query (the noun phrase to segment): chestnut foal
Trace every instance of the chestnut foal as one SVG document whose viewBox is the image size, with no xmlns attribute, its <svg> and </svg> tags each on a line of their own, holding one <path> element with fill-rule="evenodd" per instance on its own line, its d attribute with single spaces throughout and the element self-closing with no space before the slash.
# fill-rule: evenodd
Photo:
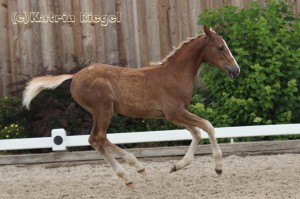
<svg viewBox="0 0 300 199">
<path fill-rule="evenodd" d="M 160 63 L 139 69 L 135 69 L 118 67 L 102 64 L 93 64 L 72 75 L 49 76 L 39 77 L 35 78 L 29 82 L 24 92 L 23 101 L 23 105 L 29 109 L 30 102 L 38 93 L 45 89 L 54 89 L 66 80 L 72 79 L 71 88 L 71 94 L 75 101 L 93 115 L 94 124 L 89 138 L 89 142 L 103 157 L 111 166 L 117 175 L 124 180 L 127 186 L 132 186 L 132 181 L 124 169 L 112 155 L 114 153 L 122 157 L 129 165 L 134 166 L 139 173 L 144 173 L 146 168 L 137 160 L 135 156 L 111 143 L 107 138 L 107 131 L 113 114 L 116 113 L 130 117 L 147 118 L 163 118 L 168 120 L 181 127 L 185 128 L 191 132 L 192 136 L 192 142 L 185 156 L 178 162 L 172 166 L 170 172 L 177 171 L 192 163 L 196 147 L 201 138 L 200 128 L 208 133 L 212 148 L 213 155 L 215 162 L 215 170 L 217 174 L 222 174 L 222 153 L 217 143 L 213 126 L 210 122 L 189 112 L 188 108 L 191 98 L 196 75 L 199 68 L 202 62 L 208 62 L 216 66 L 228 74 L 229 78 L 238 76 L 240 70 L 238 65 L 225 42 L 217 33 L 204 26 L 204 34 L 199 35 L 184 42 Z"/>
</svg>

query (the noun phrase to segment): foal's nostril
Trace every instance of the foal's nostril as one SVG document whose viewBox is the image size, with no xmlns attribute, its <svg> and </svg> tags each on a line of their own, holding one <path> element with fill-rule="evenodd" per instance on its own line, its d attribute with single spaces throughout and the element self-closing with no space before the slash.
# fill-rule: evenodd
<svg viewBox="0 0 300 199">
<path fill-rule="evenodd" d="M 228 71 L 227 71 L 230 76 L 233 77 L 237 77 L 240 73 L 240 68 L 235 66 L 236 67 L 228 67 Z"/>
<path fill-rule="evenodd" d="M 232 77 L 237 77 L 239 75 L 240 71 L 240 69 L 238 68 L 231 68 L 230 67 L 229 72 Z"/>
</svg>

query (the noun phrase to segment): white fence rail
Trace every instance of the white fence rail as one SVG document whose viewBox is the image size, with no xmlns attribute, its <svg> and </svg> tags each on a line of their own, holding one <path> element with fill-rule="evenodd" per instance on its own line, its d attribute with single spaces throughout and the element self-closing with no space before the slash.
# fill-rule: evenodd
<svg viewBox="0 0 300 199">
<path fill-rule="evenodd" d="M 64 129 L 53 129 L 51 137 L 35 138 L 13 139 L 4 140 L 0 140 L 0 151 L 15 150 L 31 149 L 52 148 L 53 151 L 61 151 L 66 150 L 67 147 L 85 146 L 89 146 L 88 139 L 89 135 L 71 136 L 66 136 L 66 133 Z M 269 125 L 251 126 L 233 127 L 215 128 L 217 138 L 229 138 L 248 137 L 263 136 L 286 135 L 300 134 L 300 124 L 286 124 L 282 125 Z M 191 140 L 191 134 L 186 130 L 168 130 L 166 131 L 158 131 L 138 132 L 122 133 L 108 134 L 108 138 L 112 143 L 117 144 L 142 143 L 151 142 L 173 141 Z M 206 139 L 208 138 L 207 134 L 202 132 L 202 138 Z"/>
</svg>

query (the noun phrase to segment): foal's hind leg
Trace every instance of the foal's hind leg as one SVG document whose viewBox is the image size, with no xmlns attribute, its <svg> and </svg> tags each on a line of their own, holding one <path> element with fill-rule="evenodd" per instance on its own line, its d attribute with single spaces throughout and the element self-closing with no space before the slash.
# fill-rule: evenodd
<svg viewBox="0 0 300 199">
<path fill-rule="evenodd" d="M 100 113 L 93 114 L 94 119 L 94 123 L 93 128 L 91 134 L 89 138 L 89 142 L 96 150 L 100 152 L 100 153 L 106 161 L 113 169 L 118 177 L 122 178 L 125 182 L 127 186 L 131 186 L 132 182 L 125 171 L 125 169 L 119 163 L 109 152 L 110 147 L 111 143 L 110 142 L 107 138 L 106 133 L 111 118 L 113 113 L 108 110 L 105 108 L 103 109 L 102 109 Z"/>
</svg>

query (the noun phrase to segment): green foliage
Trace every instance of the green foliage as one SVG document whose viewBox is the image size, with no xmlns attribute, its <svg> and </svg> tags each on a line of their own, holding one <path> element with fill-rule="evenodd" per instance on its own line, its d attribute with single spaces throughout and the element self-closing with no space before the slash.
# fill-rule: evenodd
<svg viewBox="0 0 300 199">
<path fill-rule="evenodd" d="M 20 107 L 20 99 L 16 97 L 9 97 L 5 96 L 5 97 L 0 98 L 0 139 L 20 138 L 25 137 L 28 135 L 26 134 L 23 126 L 24 122 L 24 115 L 22 114 L 22 110 Z"/>
<path fill-rule="evenodd" d="M 0 116 L 0 124 L 8 123 L 12 121 L 14 117 L 18 114 L 18 105 L 20 102 L 20 100 L 19 99 L 15 97 L 10 97 L 7 96 L 0 98 L 0 111 L 1 109 Z"/>
<path fill-rule="evenodd" d="M 227 78 L 226 75 L 216 68 L 209 65 L 205 66 L 201 72 L 201 76 L 205 83 L 206 87 L 206 91 L 200 91 L 204 96 L 194 96 L 190 109 L 197 114 L 209 119 L 216 126 L 226 126 L 272 124 L 299 122 L 300 95 L 299 91 L 300 71 L 300 44 L 298 41 L 300 37 L 300 22 L 299 17 L 294 16 L 289 5 L 281 1 L 268 1 L 267 7 L 263 8 L 256 3 L 252 3 L 249 9 L 239 9 L 235 7 L 224 7 L 217 10 L 207 10 L 199 16 L 199 24 L 205 24 L 213 27 L 216 23 L 221 23 L 221 29 L 219 32 L 227 43 L 241 68 L 241 72 L 240 76 L 234 79 Z"/>
<path fill-rule="evenodd" d="M 0 125 L 0 139 L 6 139 L 17 138 L 21 138 L 25 137 L 24 133 L 23 135 L 24 129 L 23 127 L 18 125 L 19 124 L 12 124 L 8 126 L 4 126 Z"/>
</svg>

